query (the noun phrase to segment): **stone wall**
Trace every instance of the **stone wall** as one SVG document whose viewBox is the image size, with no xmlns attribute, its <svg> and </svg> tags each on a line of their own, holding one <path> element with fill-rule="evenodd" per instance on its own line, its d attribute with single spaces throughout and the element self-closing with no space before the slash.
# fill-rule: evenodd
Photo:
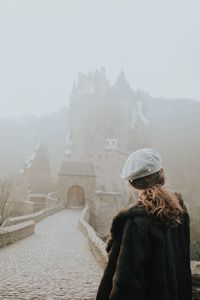
<svg viewBox="0 0 200 300">
<path fill-rule="evenodd" d="M 58 204 L 57 206 L 50 208 L 42 210 L 38 212 L 22 216 L 15 217 L 11 217 L 6 220 L 5 221 L 2 225 L 2 228 L 10 226 L 23 222 L 27 221 L 32 220 L 36 222 L 38 222 L 45 218 L 46 217 L 59 211 L 63 209 L 64 209 L 65 206 L 62 204 Z"/>
<path fill-rule="evenodd" d="M 49 193 L 47 196 L 46 201 L 46 209 L 55 207 L 55 206 L 59 204 L 59 202 L 58 197 L 57 199 L 58 193 L 56 192 L 51 192 L 53 193 Z"/>
<path fill-rule="evenodd" d="M 93 196 L 96 185 L 96 177 L 90 176 L 76 176 L 60 175 L 58 180 L 59 200 L 67 206 L 68 202 L 68 192 L 71 187 L 77 185 L 83 188 L 84 189 L 85 197 L 86 201 L 89 201 L 89 199 L 93 199 L 94 198 Z"/>
<path fill-rule="evenodd" d="M 94 255 L 98 263 L 103 270 L 107 262 L 107 255 L 105 249 L 105 245 L 103 241 L 98 237 L 94 229 L 90 226 L 88 222 L 89 220 L 89 211 L 87 206 L 83 211 L 81 217 L 79 221 L 79 227 L 83 234 L 87 237 L 90 248 Z"/>
<path fill-rule="evenodd" d="M 57 193 L 49 193 L 48 195 L 32 194 L 28 194 L 30 195 L 26 196 L 27 200 L 20 201 L 16 200 L 13 200 L 10 204 L 8 208 L 9 214 L 7 214 L 13 217 L 30 214 L 37 212 L 44 209 L 53 207 L 57 205 L 59 201 L 56 197 Z"/>
<path fill-rule="evenodd" d="M 30 213 L 33 211 L 33 207 L 32 203 L 31 203 L 27 201 L 21 201 L 13 200 L 13 201 L 9 203 L 8 209 L 6 213 L 6 215 L 17 216 L 17 215 L 21 215 L 25 214 Z"/>
<path fill-rule="evenodd" d="M 89 218 L 89 222 L 95 230 L 100 238 L 104 238 L 108 235 L 111 224 L 112 219 L 115 214 L 120 210 L 126 207 L 127 207 L 128 203 L 126 196 L 119 193 L 113 192 L 108 193 L 99 191 L 96 191 L 94 197 L 95 195 L 94 201 L 91 202 L 89 208 L 90 213 Z"/>
<path fill-rule="evenodd" d="M 34 234 L 35 222 L 39 222 L 40 221 L 46 217 L 55 213 L 63 209 L 64 209 L 64 205 L 60 204 L 59 205 L 40 211 L 32 214 L 21 216 L 8 218 L 2 225 L 0 229 L 0 247 L 4 246 L 24 238 L 32 234 Z"/>
<path fill-rule="evenodd" d="M 10 226 L 0 228 L 0 247 L 13 243 L 24 238 L 33 234 L 34 234 L 35 224 L 36 223 L 32 220 L 31 220 L 24 222 Z"/>
</svg>

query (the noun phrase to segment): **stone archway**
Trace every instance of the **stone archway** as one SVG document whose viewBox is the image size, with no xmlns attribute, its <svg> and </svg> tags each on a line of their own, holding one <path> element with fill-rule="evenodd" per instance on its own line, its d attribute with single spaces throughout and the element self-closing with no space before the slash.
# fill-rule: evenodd
<svg viewBox="0 0 200 300">
<path fill-rule="evenodd" d="M 85 193 L 84 189 L 80 186 L 79 185 L 75 185 L 71 187 L 70 187 L 67 194 L 67 206 L 70 207 L 84 207 L 85 205 Z"/>
</svg>

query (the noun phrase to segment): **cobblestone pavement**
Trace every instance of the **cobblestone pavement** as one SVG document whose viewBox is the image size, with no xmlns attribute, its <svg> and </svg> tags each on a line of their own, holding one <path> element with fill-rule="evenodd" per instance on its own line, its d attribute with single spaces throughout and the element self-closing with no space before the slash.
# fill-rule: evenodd
<svg viewBox="0 0 200 300">
<path fill-rule="evenodd" d="M 89 249 L 87 241 L 78 228 L 78 221 L 81 211 L 77 209 L 66 209 L 47 218 L 36 225 L 36 233 L 33 235 L 12 245 L 0 249 L 0 300 L 11 300 L 51 300 L 55 299 L 80 300 L 94 300 L 96 292 L 101 276 L 101 272 L 92 254 Z"/>
</svg>

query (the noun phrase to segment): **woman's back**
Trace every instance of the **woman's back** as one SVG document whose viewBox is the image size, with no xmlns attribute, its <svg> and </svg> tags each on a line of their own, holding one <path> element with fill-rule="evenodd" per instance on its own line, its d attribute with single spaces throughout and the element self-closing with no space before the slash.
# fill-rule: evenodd
<svg viewBox="0 0 200 300">
<path fill-rule="evenodd" d="M 165 176 L 161 164 L 162 160 L 158 152 L 152 149 L 144 148 L 130 154 L 126 161 L 122 172 L 123 178 L 128 180 L 130 189 L 136 189 L 140 191 L 140 195 L 137 204 L 128 209 L 121 212 L 113 219 L 107 246 L 109 257 L 107 265 L 97 293 L 97 300 L 191 300 L 192 294 L 192 288 L 190 262 L 190 235 L 189 216 L 181 198 L 178 194 L 171 191 L 164 186 L 165 182 Z"/>
<path fill-rule="evenodd" d="M 148 214 L 144 207 L 141 204 L 120 213 L 114 218 L 111 230 L 111 238 L 109 244 L 109 261 L 104 273 L 97 296 L 97 300 L 133 299 L 142 300 L 191 300 L 191 281 L 190 262 L 188 244 L 189 234 L 188 230 L 189 226 L 189 216 L 185 211 L 182 224 L 172 225 L 164 223 Z"/>
</svg>

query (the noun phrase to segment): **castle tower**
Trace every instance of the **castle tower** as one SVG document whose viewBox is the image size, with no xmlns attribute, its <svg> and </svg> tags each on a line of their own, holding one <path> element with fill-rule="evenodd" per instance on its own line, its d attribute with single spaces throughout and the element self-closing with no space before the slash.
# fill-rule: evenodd
<svg viewBox="0 0 200 300">
<path fill-rule="evenodd" d="M 123 163 L 129 153 L 141 147 L 147 146 L 146 142 L 144 137 L 137 138 L 139 135 L 143 135 L 148 126 L 148 120 L 144 112 L 143 105 L 143 100 L 138 96 L 137 91 L 133 90 L 130 86 L 123 71 L 121 71 L 114 85 L 110 85 L 105 73 L 105 68 L 92 72 L 90 70 L 88 74 L 79 73 L 78 80 L 72 91 L 71 100 L 69 111 L 69 127 L 66 136 L 66 160 L 71 161 L 80 161 L 94 164 L 97 186 L 104 186 L 105 190 L 113 191 L 120 187 L 121 182 L 120 174 Z"/>
<path fill-rule="evenodd" d="M 28 186 L 29 186 L 29 190 L 31 193 L 42 194 L 46 194 L 50 192 L 51 188 L 51 171 L 49 159 L 47 149 L 41 142 L 35 149 L 32 155 L 27 159 L 24 170 L 25 177 L 27 178 Z"/>
</svg>

